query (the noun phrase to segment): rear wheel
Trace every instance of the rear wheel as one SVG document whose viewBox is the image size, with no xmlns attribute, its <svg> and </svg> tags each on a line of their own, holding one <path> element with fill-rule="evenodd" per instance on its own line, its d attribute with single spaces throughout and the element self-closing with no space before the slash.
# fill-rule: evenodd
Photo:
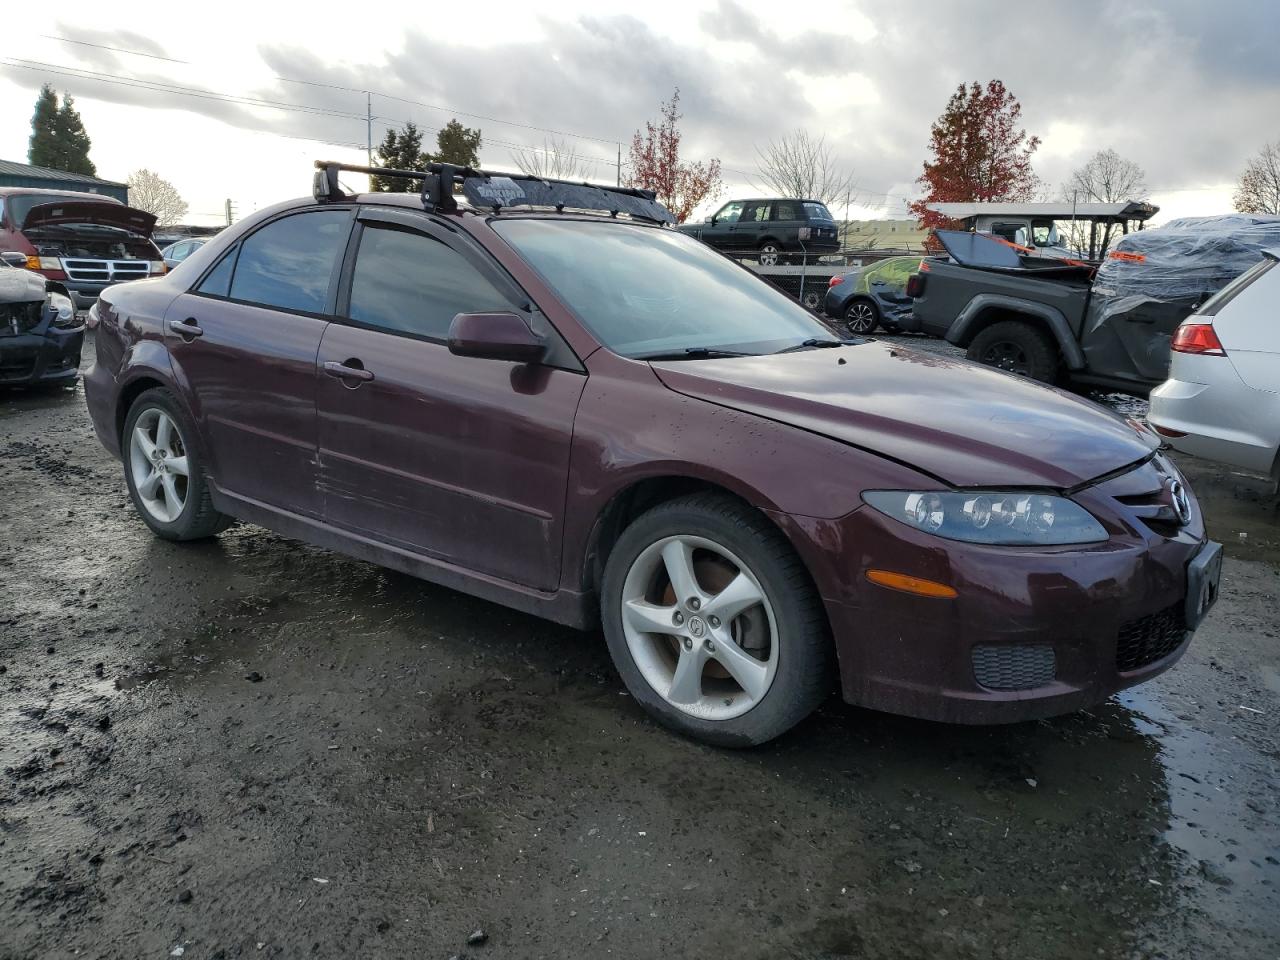
<svg viewBox="0 0 1280 960">
<path fill-rule="evenodd" d="M 845 313 L 845 325 L 849 332 L 855 335 L 871 333 L 880 321 L 879 312 L 875 304 L 869 300 L 859 298 L 853 300 L 847 307 Z"/>
<path fill-rule="evenodd" d="M 780 245 L 774 241 L 769 240 L 761 244 L 759 248 L 758 259 L 758 263 L 763 266 L 776 266 L 782 261 L 782 253 Z"/>
<path fill-rule="evenodd" d="M 1047 383 L 1053 383 L 1058 379 L 1061 363 L 1056 344 L 1041 329 L 1021 321 L 1000 321 L 981 331 L 970 344 L 967 353 L 968 359 Z"/>
<path fill-rule="evenodd" d="M 611 656 L 632 696 L 662 724 L 696 739 L 723 746 L 754 746 L 780 735 L 813 711 L 829 689 L 831 644 L 823 610 L 804 567 L 784 537 L 756 511 L 727 496 L 699 494 L 660 504 L 627 527 L 609 556 L 602 584 L 602 614 Z"/>
<path fill-rule="evenodd" d="M 214 536 L 233 521 L 213 507 L 203 464 L 191 442 L 196 430 L 183 409 L 166 389 L 155 388 L 144 392 L 133 402 L 126 420 L 121 444 L 127 486 L 137 512 L 155 534 L 164 539 L 184 541 Z"/>
</svg>

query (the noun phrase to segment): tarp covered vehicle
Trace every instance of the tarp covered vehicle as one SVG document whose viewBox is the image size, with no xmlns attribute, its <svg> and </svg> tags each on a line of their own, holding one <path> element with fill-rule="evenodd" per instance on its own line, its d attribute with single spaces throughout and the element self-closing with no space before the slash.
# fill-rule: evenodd
<svg viewBox="0 0 1280 960">
<path fill-rule="evenodd" d="M 1263 257 L 1263 249 L 1280 244 L 1280 216 L 1234 215 L 1221 217 L 1179 219 L 1161 228 L 1132 233 L 1122 239 L 1101 266 L 1025 257 L 1009 243 L 986 235 L 954 231 L 936 232 L 950 257 L 927 259 L 911 285 L 914 298 L 911 318 L 903 329 L 919 330 L 968 348 L 969 358 L 1051 383 L 1064 379 L 1145 394 L 1168 377 L 1171 335 L 1195 307 Z"/>
</svg>

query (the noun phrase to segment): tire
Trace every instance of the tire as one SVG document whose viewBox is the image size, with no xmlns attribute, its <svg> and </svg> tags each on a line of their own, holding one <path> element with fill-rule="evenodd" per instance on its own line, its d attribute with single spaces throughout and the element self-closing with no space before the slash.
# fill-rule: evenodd
<svg viewBox="0 0 1280 960">
<path fill-rule="evenodd" d="M 779 736 L 810 714 L 831 690 L 833 647 L 824 611 L 805 567 L 785 538 L 759 512 L 724 494 L 694 494 L 658 505 L 635 520 L 623 532 L 606 563 L 601 590 L 603 627 L 613 661 L 632 697 L 662 725 L 696 740 L 725 747 L 752 747 Z M 671 574 L 667 556 L 677 557 L 675 568 L 692 572 L 693 581 Z M 678 598 L 677 582 L 696 596 Z M 729 613 L 722 623 L 716 611 Z"/>
<path fill-rule="evenodd" d="M 758 252 L 758 264 L 764 266 L 774 266 L 783 264 L 785 260 L 781 246 L 776 241 L 766 240 L 759 245 Z"/>
<path fill-rule="evenodd" d="M 1056 344 L 1045 332 L 1027 322 L 1011 320 L 996 323 L 981 331 L 971 342 L 967 352 L 968 359 L 1047 383 L 1056 383 L 1061 367 L 1061 358 Z"/>
<path fill-rule="evenodd" d="M 851 335 L 864 335 L 873 332 L 880 323 L 881 319 L 878 307 L 873 301 L 862 297 L 855 297 L 846 307 L 844 314 L 845 327 Z"/>
<path fill-rule="evenodd" d="M 195 427 L 182 407 L 167 389 L 153 388 L 139 395 L 130 408 L 121 437 L 121 447 L 126 483 L 136 511 L 156 536 L 166 540 L 184 541 L 208 538 L 227 528 L 234 520 L 213 508 L 205 467 L 192 440 L 197 434 Z"/>
</svg>

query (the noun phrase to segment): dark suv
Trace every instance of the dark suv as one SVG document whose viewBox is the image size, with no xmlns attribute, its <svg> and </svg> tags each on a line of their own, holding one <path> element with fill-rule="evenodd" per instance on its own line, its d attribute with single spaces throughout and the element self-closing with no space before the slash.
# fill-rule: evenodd
<svg viewBox="0 0 1280 960">
<path fill-rule="evenodd" d="M 759 744 L 794 725 L 827 696 L 837 671 L 846 700 L 899 713 L 962 722 L 1014 721 L 1084 708 L 1173 665 L 1217 592 L 1220 547 L 1207 541 L 1199 507 L 1150 431 L 1085 400 L 994 370 L 865 339 L 835 340 L 816 318 L 751 272 L 668 227 L 670 215 L 647 194 L 440 166 L 401 174 L 424 180 L 423 194 L 342 194 L 337 164 L 322 169 L 314 197 L 266 208 L 218 235 L 164 278 L 109 288 L 91 312 L 97 356 L 85 375 L 85 396 L 100 441 L 123 460 L 127 489 L 140 516 L 157 536 L 181 541 L 214 535 L 237 518 L 570 625 L 603 629 L 614 663 L 635 700 L 667 726 L 720 745 Z"/>
<path fill-rule="evenodd" d="M 772 266 L 795 258 L 793 254 L 808 255 L 830 254 L 840 248 L 838 229 L 827 207 L 819 201 L 796 199 L 765 198 L 730 201 L 700 224 L 682 224 L 677 229 L 726 252 L 741 253 L 755 252 L 761 265 Z"/>
</svg>

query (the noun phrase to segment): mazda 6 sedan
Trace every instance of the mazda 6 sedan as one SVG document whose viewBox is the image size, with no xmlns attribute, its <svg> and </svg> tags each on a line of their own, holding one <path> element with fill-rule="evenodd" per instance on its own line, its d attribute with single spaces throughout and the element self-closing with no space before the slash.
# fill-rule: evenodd
<svg viewBox="0 0 1280 960">
<path fill-rule="evenodd" d="M 97 355 L 84 380 L 87 403 L 101 443 L 120 458 L 137 515 L 159 537 L 181 541 L 213 536 L 237 519 L 582 629 L 600 628 L 623 683 L 641 706 L 665 726 L 716 745 L 759 745 L 796 725 L 837 686 L 847 702 L 896 713 L 968 724 L 1019 721 L 1086 708 L 1173 665 L 1216 595 L 1220 560 L 1189 487 L 1146 427 L 1077 397 L 987 368 L 864 339 L 839 340 L 794 302 L 695 239 L 638 217 L 507 205 L 440 211 L 412 195 L 375 194 L 283 202 L 222 232 L 166 276 L 108 288 L 91 314 Z"/>
</svg>

